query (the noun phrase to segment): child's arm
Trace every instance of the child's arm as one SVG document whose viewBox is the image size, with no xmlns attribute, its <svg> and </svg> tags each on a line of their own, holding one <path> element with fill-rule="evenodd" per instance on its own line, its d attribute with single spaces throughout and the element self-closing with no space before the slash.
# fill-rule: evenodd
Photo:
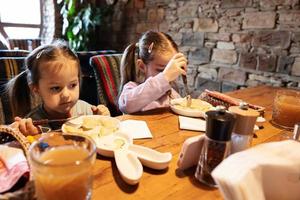
<svg viewBox="0 0 300 200">
<path fill-rule="evenodd" d="M 25 118 L 15 117 L 15 122 L 10 125 L 14 128 L 18 128 L 21 133 L 26 136 L 31 135 L 35 135 L 40 133 L 40 129 L 38 127 L 34 126 L 31 118 Z"/>
<path fill-rule="evenodd" d="M 144 83 L 138 85 L 137 83 L 131 82 L 127 83 L 124 87 L 118 101 L 119 109 L 124 113 L 131 113 L 139 111 L 152 102 L 157 100 L 162 96 L 168 91 L 172 88 L 171 87 L 169 83 L 164 77 L 163 73 L 160 73 L 154 77 L 151 77 L 147 79 Z"/>
<path fill-rule="evenodd" d="M 158 74 L 154 77 L 150 77 L 143 83 L 139 85 L 133 82 L 130 82 L 125 85 L 121 94 L 118 100 L 119 109 L 124 113 L 131 113 L 135 112 L 140 111 L 146 106 L 152 108 L 159 107 L 161 102 L 153 102 L 160 99 L 164 95 L 165 95 L 167 91 L 171 89 L 169 82 L 174 81 L 178 76 L 182 74 L 186 74 L 187 64 L 187 60 L 182 53 L 176 53 L 168 63 L 163 72 Z M 150 105 L 151 102 L 154 105 Z"/>
<path fill-rule="evenodd" d="M 94 115 L 101 115 L 110 116 L 110 112 L 108 108 L 105 106 L 101 104 L 101 105 L 96 106 L 92 106 L 91 108 Z"/>
</svg>

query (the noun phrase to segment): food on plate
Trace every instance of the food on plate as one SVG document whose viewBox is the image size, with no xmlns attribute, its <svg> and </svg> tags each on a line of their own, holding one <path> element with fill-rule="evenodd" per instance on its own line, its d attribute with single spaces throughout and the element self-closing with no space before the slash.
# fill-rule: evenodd
<svg viewBox="0 0 300 200">
<path fill-rule="evenodd" d="M 115 150 L 116 149 L 120 149 L 124 146 L 125 142 L 124 139 L 118 138 L 117 137 L 114 141 Z"/>
<path fill-rule="evenodd" d="M 191 106 L 187 106 L 187 102 L 186 98 L 185 98 L 181 100 L 183 101 L 179 101 L 174 104 L 174 107 L 178 109 L 191 110 L 200 111 L 205 112 L 212 109 L 213 107 L 212 105 L 206 102 L 199 99 L 192 99 L 192 101 Z"/>
<path fill-rule="evenodd" d="M 96 119 L 91 117 L 85 117 L 84 119 L 83 117 L 82 128 L 85 130 L 89 130 L 95 128 L 97 126 L 101 125 L 101 121 L 100 119 Z"/>
<path fill-rule="evenodd" d="M 70 125 L 67 123 L 65 123 L 62 128 L 63 132 L 79 134 L 83 134 L 89 136 L 94 139 L 111 134 L 118 130 L 119 126 L 119 120 L 116 119 L 111 117 L 103 116 L 82 116 L 80 120 L 81 120 L 80 123 L 75 123 L 80 125 L 76 126 Z"/>
<path fill-rule="evenodd" d="M 81 128 L 74 127 L 69 125 L 64 125 L 64 129 L 63 132 L 72 133 L 83 133 L 83 129 Z"/>
</svg>

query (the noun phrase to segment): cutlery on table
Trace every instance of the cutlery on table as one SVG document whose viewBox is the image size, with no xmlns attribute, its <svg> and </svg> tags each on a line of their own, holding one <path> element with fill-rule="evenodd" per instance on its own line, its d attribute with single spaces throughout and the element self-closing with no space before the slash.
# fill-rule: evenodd
<svg viewBox="0 0 300 200">
<path fill-rule="evenodd" d="M 185 90 L 187 102 L 186 106 L 189 107 L 191 106 L 192 100 L 188 87 L 187 83 L 187 79 L 186 75 L 182 75 L 182 79 L 184 84 L 184 88 Z"/>
<path fill-rule="evenodd" d="M 75 117 L 66 118 L 62 119 L 47 119 L 33 120 L 33 125 L 37 126 L 38 125 L 44 125 L 50 123 L 59 123 L 64 124 L 62 123 L 67 123 L 67 125 L 73 126 L 77 126 L 79 125 L 71 122 L 69 121 L 73 119 L 80 117 L 79 116 L 75 116 Z"/>
</svg>

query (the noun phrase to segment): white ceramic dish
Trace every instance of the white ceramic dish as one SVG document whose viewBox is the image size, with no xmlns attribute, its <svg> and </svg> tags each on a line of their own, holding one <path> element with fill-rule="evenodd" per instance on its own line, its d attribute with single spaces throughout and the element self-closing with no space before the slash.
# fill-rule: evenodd
<svg viewBox="0 0 300 200">
<path fill-rule="evenodd" d="M 77 118 L 73 119 L 68 122 L 64 123 L 62 126 L 62 132 L 65 133 L 82 134 L 90 137 L 95 140 L 103 136 L 109 135 L 114 133 L 119 130 L 120 125 L 120 121 L 118 119 L 107 116 L 97 115 L 85 115 Z"/>
<path fill-rule="evenodd" d="M 214 110 L 214 107 L 210 104 L 207 102 L 203 101 L 199 99 L 192 99 L 192 102 L 191 107 L 187 107 L 186 104 L 186 98 L 178 98 L 176 99 L 172 99 L 170 102 L 170 107 L 172 110 L 174 112 L 180 115 L 191 117 L 200 117 L 204 118 L 205 116 L 205 112 L 210 110 Z"/>
<path fill-rule="evenodd" d="M 172 158 L 172 154 L 168 152 L 169 153 L 162 153 L 152 149 L 142 146 L 133 144 L 131 137 L 125 133 L 120 132 L 116 132 L 116 133 L 98 138 L 98 140 L 96 140 L 97 152 L 102 155 L 110 157 L 115 157 L 117 167 L 122 177 L 125 182 L 132 185 L 138 183 L 140 178 L 141 178 L 143 169 L 142 164 L 148 167 L 159 170 L 167 168 Z"/>
<path fill-rule="evenodd" d="M 133 142 L 132 138 L 127 134 L 122 132 L 116 132 L 116 133 L 99 138 L 95 141 L 96 143 L 97 149 L 97 153 L 98 153 L 104 156 L 110 157 L 114 157 L 114 151 L 120 148 L 125 149 L 127 149 L 129 145 L 131 145 Z M 124 143 L 121 146 L 115 142 L 117 141 L 121 141 Z"/>
<path fill-rule="evenodd" d="M 133 144 L 128 146 L 128 150 L 132 152 L 137 156 L 144 166 L 146 166 L 153 169 L 161 170 L 167 168 L 172 158 L 172 154 L 170 152 L 162 153 L 157 151 L 143 146 Z"/>
<path fill-rule="evenodd" d="M 121 175 L 121 176 L 125 182 L 131 185 L 137 184 L 142 176 L 143 171 L 143 167 L 137 156 L 133 154 L 126 150 L 115 150 L 114 153 L 114 155 L 117 167 Z"/>
</svg>

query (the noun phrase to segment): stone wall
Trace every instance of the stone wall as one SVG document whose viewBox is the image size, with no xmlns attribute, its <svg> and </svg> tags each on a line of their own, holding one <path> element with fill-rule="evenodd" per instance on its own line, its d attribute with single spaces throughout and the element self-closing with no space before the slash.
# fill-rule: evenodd
<svg viewBox="0 0 300 200">
<path fill-rule="evenodd" d="M 188 70 L 188 81 L 196 97 L 204 88 L 223 91 L 228 91 L 239 88 L 264 84 L 276 86 L 291 87 L 300 87 L 300 17 L 299 0 L 181 0 L 129 0 L 126 5 L 123 1 L 118 1 L 112 21 L 112 34 L 106 36 L 102 35 L 112 46 L 110 48 L 122 50 L 131 42 L 135 42 L 143 32 L 151 29 L 165 32 L 171 35 L 179 46 L 181 51 L 187 56 L 189 61 Z"/>
</svg>

